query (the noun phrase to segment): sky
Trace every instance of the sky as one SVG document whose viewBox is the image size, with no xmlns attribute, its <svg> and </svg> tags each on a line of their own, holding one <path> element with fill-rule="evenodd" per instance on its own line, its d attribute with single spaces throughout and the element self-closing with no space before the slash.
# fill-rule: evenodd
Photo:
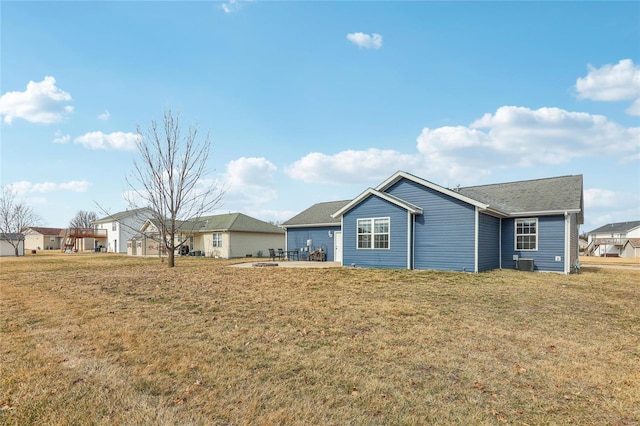
<svg viewBox="0 0 640 426">
<path fill-rule="evenodd" d="M 579 174 L 584 176 L 585 220 L 581 233 L 611 222 L 640 220 L 640 2 L 612 2 L 230 1 L 222 2 L 111 2 L 1 1 L 0 6 L 0 81 L 1 181 L 43 217 L 43 226 L 66 227 L 78 210 L 94 211 L 100 216 L 128 209 L 124 194 L 140 189 L 127 185 L 136 157 L 136 129 L 147 130 L 153 120 L 161 121 L 166 109 L 179 114 L 184 127 L 197 126 L 200 135 L 212 138 L 211 154 L 201 184 L 227 188 L 220 205 L 212 214 L 241 212 L 265 221 L 282 222 L 318 202 L 352 199 L 401 170 L 449 188 Z"/>
</svg>

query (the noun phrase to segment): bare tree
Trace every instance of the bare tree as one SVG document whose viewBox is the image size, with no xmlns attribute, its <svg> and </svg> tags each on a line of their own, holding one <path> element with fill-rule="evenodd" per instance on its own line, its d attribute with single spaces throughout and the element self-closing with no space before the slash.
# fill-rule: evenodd
<svg viewBox="0 0 640 426">
<path fill-rule="evenodd" d="M 9 186 L 2 187 L 2 195 L 0 201 L 0 232 L 4 240 L 13 246 L 15 251 L 15 255 L 19 257 L 19 246 L 22 239 L 21 234 L 25 228 L 37 225 L 42 222 L 42 218 L 29 206 L 22 200 L 18 200 L 15 191 Z"/>
<path fill-rule="evenodd" d="M 93 221 L 98 219 L 96 212 L 89 211 L 79 210 L 76 214 L 74 218 L 70 221 L 69 226 L 71 228 L 93 228 Z"/>
<path fill-rule="evenodd" d="M 136 143 L 140 158 L 134 161 L 134 171 L 127 181 L 131 190 L 127 199 L 130 207 L 135 208 L 147 207 L 152 210 L 153 222 L 158 227 L 160 244 L 168 252 L 168 267 L 175 267 L 175 250 L 181 247 L 186 241 L 178 242 L 175 237 L 183 232 L 190 233 L 198 218 L 211 211 L 221 202 L 225 189 L 213 183 L 205 185 L 202 180 L 208 172 L 207 167 L 211 145 L 211 141 L 208 134 L 203 138 L 199 138 L 197 126 L 189 126 L 186 132 L 182 131 L 179 114 L 175 114 L 170 110 L 165 110 L 161 126 L 154 119 L 146 133 L 137 128 L 138 138 Z"/>
</svg>

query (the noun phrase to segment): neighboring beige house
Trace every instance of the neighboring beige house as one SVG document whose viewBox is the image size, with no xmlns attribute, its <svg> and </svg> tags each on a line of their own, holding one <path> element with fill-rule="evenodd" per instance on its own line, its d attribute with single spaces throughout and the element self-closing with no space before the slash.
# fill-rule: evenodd
<svg viewBox="0 0 640 426">
<path fill-rule="evenodd" d="M 627 257 L 639 257 L 634 247 L 634 243 L 627 243 L 631 240 L 640 239 L 640 221 L 628 221 L 608 224 L 593 230 L 587 234 L 589 243 L 584 253 L 588 256 Z"/>
<path fill-rule="evenodd" d="M 630 258 L 640 258 L 640 238 L 629 238 L 623 247 L 621 257 Z"/>
<path fill-rule="evenodd" d="M 103 239 L 96 239 L 95 244 L 104 246 L 108 252 L 119 253 L 127 253 L 127 242 L 138 233 L 138 231 L 145 222 L 152 217 L 152 210 L 147 208 L 142 208 L 138 209 L 128 210 L 113 214 L 97 220 L 93 222 L 96 230 L 107 230 L 107 237 Z"/>
<path fill-rule="evenodd" d="M 269 248 L 276 249 L 284 247 L 285 239 L 285 233 L 282 228 L 240 213 L 226 214 L 202 217 L 196 220 L 180 222 L 181 231 L 176 237 L 176 242 L 186 241 L 184 245 L 188 250 L 190 255 L 213 257 L 226 259 L 261 255 L 268 256 Z M 157 242 L 158 230 L 158 224 L 149 219 L 140 229 L 140 234 L 130 239 L 127 252 L 130 255 L 141 256 L 160 255 L 160 250 Z"/>
<path fill-rule="evenodd" d="M 0 233 L 0 256 L 15 256 L 16 252 L 14 247 L 11 242 L 16 243 L 17 241 L 18 256 L 24 256 L 24 235 L 17 233 Z"/>
<path fill-rule="evenodd" d="M 66 229 L 62 228 L 38 227 L 30 227 L 23 230 L 25 250 L 57 250 L 61 249 Z"/>
</svg>

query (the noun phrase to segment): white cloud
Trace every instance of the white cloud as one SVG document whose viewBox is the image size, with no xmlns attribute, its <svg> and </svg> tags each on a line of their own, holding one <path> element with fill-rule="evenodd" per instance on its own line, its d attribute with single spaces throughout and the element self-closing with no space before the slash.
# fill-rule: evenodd
<svg viewBox="0 0 640 426">
<path fill-rule="evenodd" d="M 351 33 L 347 34 L 346 38 L 353 43 L 358 46 L 362 48 L 373 49 L 378 49 L 382 47 L 383 38 L 380 34 L 374 33 L 370 35 L 362 32 L 358 32 L 356 33 Z"/>
<path fill-rule="evenodd" d="M 227 176 L 232 185 L 247 185 L 264 186 L 273 181 L 273 176 L 277 168 L 274 164 L 264 158 L 252 158 L 242 157 L 238 159 L 230 161 L 226 166 Z"/>
<path fill-rule="evenodd" d="M 234 12 L 238 10 L 240 6 L 237 0 L 229 0 L 227 3 L 223 2 L 220 6 L 224 12 L 228 14 Z"/>
<path fill-rule="evenodd" d="M 619 192 L 606 189 L 594 188 L 584 189 L 584 197 L 585 209 L 592 209 L 601 208 L 610 209 L 613 205 L 617 209 L 640 208 L 640 194 L 636 193 Z"/>
<path fill-rule="evenodd" d="M 446 185 L 450 183 L 471 184 L 496 169 L 532 167 L 538 165 L 555 165 L 565 163 L 575 158 L 593 156 L 618 157 L 623 161 L 632 161 L 639 158 L 640 128 L 628 128 L 607 120 L 604 116 L 563 110 L 556 108 L 542 108 L 535 110 L 522 107 L 507 106 L 499 108 L 495 113 L 485 115 L 468 126 L 447 126 L 433 129 L 424 128 L 417 139 L 417 152 L 407 154 L 392 150 L 371 149 L 359 151 L 350 150 L 331 155 L 315 152 L 307 155 L 290 165 L 285 171 L 291 177 L 305 182 L 327 184 L 378 183 L 398 169 L 429 177 L 435 181 Z"/>
<path fill-rule="evenodd" d="M 104 121 L 108 120 L 110 117 L 110 112 L 107 110 L 104 111 L 104 112 L 98 115 L 98 119 Z"/>
<path fill-rule="evenodd" d="M 54 136 L 53 143 L 65 144 L 69 142 L 70 140 L 70 136 L 69 134 L 65 134 L 63 135 L 61 131 L 56 131 Z"/>
<path fill-rule="evenodd" d="M 519 166 L 530 166 L 538 164 L 561 164 L 578 157 L 603 155 L 608 156 L 625 156 L 637 152 L 640 128 L 627 128 L 610 121 L 604 116 L 578 112 L 572 112 L 557 108 L 542 108 L 535 110 L 522 107 L 506 106 L 500 108 L 493 114 L 486 114 L 480 119 L 471 124 L 471 129 L 486 129 L 486 147 L 510 162 L 514 162 Z"/>
<path fill-rule="evenodd" d="M 309 154 L 294 163 L 286 169 L 286 173 L 291 177 L 308 183 L 327 184 L 377 183 L 400 169 L 405 170 L 413 169 L 420 166 L 422 159 L 414 154 L 403 154 L 394 150 L 383 150 L 373 148 L 361 151 L 351 150 L 344 151 L 331 155 L 315 152 Z"/>
<path fill-rule="evenodd" d="M 99 131 L 87 133 L 74 139 L 74 143 L 79 144 L 91 149 L 109 149 L 131 151 L 136 150 L 136 142 L 140 136 L 134 133 L 115 132 L 108 134 Z"/>
<path fill-rule="evenodd" d="M 592 66 L 588 66 L 589 72 L 586 77 L 577 79 L 575 86 L 579 99 L 590 99 L 598 101 L 613 101 L 632 100 L 633 104 L 628 108 L 626 112 L 631 115 L 640 115 L 640 66 L 635 65 L 631 59 L 624 59 L 613 65 L 607 64 L 598 69 Z"/>
<path fill-rule="evenodd" d="M 603 225 L 610 223 L 632 220 L 636 220 L 640 215 L 640 193 L 621 192 L 598 188 L 590 188 L 584 190 L 585 217 L 586 221 L 583 231 L 589 231 Z"/>
<path fill-rule="evenodd" d="M 265 158 L 245 157 L 238 158 L 240 159 L 230 161 L 226 167 L 226 180 L 228 187 L 224 198 L 230 200 L 234 203 L 246 205 L 258 205 L 270 202 L 277 198 L 277 191 L 273 188 L 274 176 L 277 170 L 276 166 Z"/>
<path fill-rule="evenodd" d="M 20 195 L 25 195 L 33 193 L 47 193 L 59 191 L 69 191 L 79 193 L 86 192 L 91 184 L 87 181 L 83 180 L 82 181 L 74 180 L 75 181 L 63 182 L 62 183 L 48 182 L 34 183 L 26 181 L 15 182 L 7 185 Z"/>
<path fill-rule="evenodd" d="M 56 81 L 54 77 L 50 76 L 46 76 L 43 81 L 39 82 L 30 81 L 27 85 L 26 91 L 20 92 L 8 92 L 0 97 L 0 115 L 3 115 L 5 123 L 11 124 L 15 118 L 20 118 L 33 123 L 48 124 L 61 121 L 65 115 L 73 111 L 73 106 L 66 104 L 72 100 L 71 95 L 55 86 Z"/>
<path fill-rule="evenodd" d="M 638 98 L 627 108 L 625 112 L 629 115 L 636 116 L 640 116 L 640 98 Z"/>
</svg>

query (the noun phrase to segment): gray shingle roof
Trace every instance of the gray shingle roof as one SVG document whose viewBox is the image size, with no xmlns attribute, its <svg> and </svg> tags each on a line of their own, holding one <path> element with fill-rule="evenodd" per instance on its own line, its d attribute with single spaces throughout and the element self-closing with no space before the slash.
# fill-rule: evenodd
<svg viewBox="0 0 640 426">
<path fill-rule="evenodd" d="M 351 201 L 352 200 L 343 200 L 341 201 L 337 201 L 317 203 L 303 211 L 297 215 L 286 221 L 282 225 L 285 227 L 293 227 L 307 225 L 332 225 L 339 226 L 341 223 L 340 218 L 334 218 L 330 216 L 335 213 Z"/>
<path fill-rule="evenodd" d="M 624 222 L 612 223 L 602 226 L 591 231 L 588 233 L 599 233 L 608 232 L 617 233 L 626 232 L 640 226 L 640 221 L 630 221 Z"/>
<path fill-rule="evenodd" d="M 0 240 L 13 241 L 24 241 L 25 238 L 23 234 L 19 233 L 0 233 Z"/>
<path fill-rule="evenodd" d="M 66 230 L 66 228 L 62 228 L 40 227 L 30 227 L 26 229 L 28 229 L 41 234 L 45 236 L 64 236 L 64 234 Z"/>
<path fill-rule="evenodd" d="M 521 213 L 542 212 L 557 212 L 565 210 L 583 210 L 583 179 L 582 174 L 556 177 L 495 184 L 460 188 L 459 192 L 468 197 L 484 203 L 503 212 L 513 215 Z M 580 213 L 580 221 L 582 224 L 582 213 Z"/>
<path fill-rule="evenodd" d="M 459 188 L 456 192 L 462 196 L 467 197 L 467 201 L 485 204 L 495 211 L 507 215 L 557 213 L 567 211 L 578 212 L 578 222 L 583 224 L 583 175 L 569 175 L 564 176 L 530 180 Z M 340 220 L 330 217 L 351 202 L 351 200 L 317 203 L 282 224 L 286 227 L 306 226 L 319 225 L 340 225 Z M 445 187 L 441 191 L 450 192 Z M 412 175 L 404 174 L 405 178 Z M 422 182 L 419 177 L 415 180 Z M 438 186 L 430 183 L 428 185 Z"/>
<path fill-rule="evenodd" d="M 138 215 L 151 216 L 151 209 L 147 208 L 139 208 L 137 209 L 127 210 L 109 215 L 100 219 L 93 221 L 92 223 L 96 224 L 112 222 L 115 222 L 132 215 Z"/>
<path fill-rule="evenodd" d="M 283 229 L 277 226 L 246 215 L 241 213 L 229 213 L 220 215 L 201 217 L 198 222 L 201 231 L 225 231 L 246 232 L 269 233 L 274 233 L 279 234 L 284 233 Z"/>
<path fill-rule="evenodd" d="M 217 231 L 222 232 L 244 232 L 263 233 L 280 234 L 285 233 L 283 229 L 277 226 L 246 215 L 241 213 L 230 213 L 220 215 L 204 216 L 194 220 L 189 220 L 185 221 L 177 220 L 176 225 L 183 232 L 213 232 Z M 157 225 L 156 220 L 152 219 L 151 222 Z"/>
</svg>

